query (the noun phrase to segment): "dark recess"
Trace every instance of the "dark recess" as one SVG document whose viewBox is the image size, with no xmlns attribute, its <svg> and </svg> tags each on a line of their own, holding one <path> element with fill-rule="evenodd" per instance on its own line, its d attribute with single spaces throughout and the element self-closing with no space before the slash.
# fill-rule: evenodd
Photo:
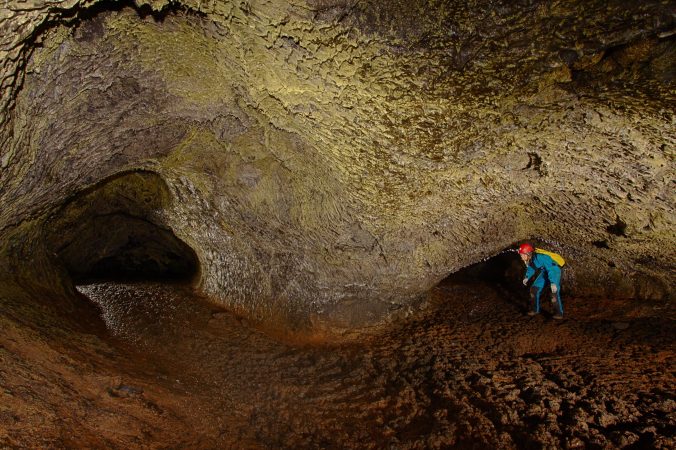
<svg viewBox="0 0 676 450">
<path fill-rule="evenodd" d="M 522 293 L 523 286 L 521 283 L 525 271 L 525 267 L 518 254 L 512 251 L 505 251 L 484 261 L 474 264 L 448 276 L 444 281 L 450 283 L 484 283 L 491 284 L 514 293 Z"/>
<path fill-rule="evenodd" d="M 531 169 L 537 172 L 541 176 L 546 175 L 546 171 L 542 165 L 543 161 L 539 154 L 535 152 L 528 152 L 529 160 L 528 165 L 523 169 L 526 170 Z"/>
<path fill-rule="evenodd" d="M 75 284 L 84 284 L 96 281 L 189 281 L 198 273 L 198 262 L 195 253 L 169 230 L 135 217 L 120 214 L 112 217 L 93 217 L 88 220 L 79 237 L 63 248 L 60 254 Z"/>
<path fill-rule="evenodd" d="M 616 222 L 606 227 L 606 231 L 611 234 L 617 236 L 626 237 L 626 230 L 627 224 L 618 217 L 616 217 Z"/>
<path fill-rule="evenodd" d="M 161 211 L 171 208 L 171 197 L 163 179 L 155 173 L 139 171 L 117 175 L 71 198 L 54 216 L 45 235 L 47 243 L 75 284 L 84 284 L 94 281 L 192 281 L 199 271 L 198 258 L 193 250 L 176 236 L 164 222 L 164 216 Z"/>
</svg>

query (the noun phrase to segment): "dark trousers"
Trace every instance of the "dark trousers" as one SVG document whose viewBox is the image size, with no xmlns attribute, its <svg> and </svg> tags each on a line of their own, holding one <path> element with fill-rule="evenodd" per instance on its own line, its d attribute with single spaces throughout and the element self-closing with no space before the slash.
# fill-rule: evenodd
<svg viewBox="0 0 676 450">
<path fill-rule="evenodd" d="M 539 313 L 540 311 L 540 298 L 545 286 L 544 284 L 533 285 L 530 289 L 530 310 Z M 563 306 L 560 294 L 560 286 L 556 286 L 558 287 L 557 294 L 551 293 L 552 299 L 552 303 L 555 303 L 557 307 L 557 312 L 563 317 Z"/>
</svg>

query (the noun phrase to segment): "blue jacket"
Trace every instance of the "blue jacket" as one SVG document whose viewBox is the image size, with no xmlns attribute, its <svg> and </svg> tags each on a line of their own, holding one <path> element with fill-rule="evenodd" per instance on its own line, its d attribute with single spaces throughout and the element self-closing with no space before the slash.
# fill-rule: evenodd
<svg viewBox="0 0 676 450">
<path fill-rule="evenodd" d="M 559 265 L 548 255 L 534 252 L 530 262 L 527 267 L 525 276 L 529 279 L 539 270 L 539 273 L 533 284 L 533 286 L 543 287 L 547 281 L 551 284 L 555 284 L 560 287 L 561 269 Z"/>
</svg>

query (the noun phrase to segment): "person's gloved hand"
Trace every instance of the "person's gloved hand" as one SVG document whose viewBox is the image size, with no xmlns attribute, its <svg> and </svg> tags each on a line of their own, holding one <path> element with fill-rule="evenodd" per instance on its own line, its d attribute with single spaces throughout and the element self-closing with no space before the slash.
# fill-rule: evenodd
<svg viewBox="0 0 676 450">
<path fill-rule="evenodd" d="M 523 281 L 523 285 L 526 286 L 527 286 L 529 280 L 528 278 L 524 278 Z"/>
<path fill-rule="evenodd" d="M 558 289 L 556 285 L 555 284 L 551 284 L 550 286 L 551 288 L 551 292 L 554 294 L 556 294 Z"/>
</svg>

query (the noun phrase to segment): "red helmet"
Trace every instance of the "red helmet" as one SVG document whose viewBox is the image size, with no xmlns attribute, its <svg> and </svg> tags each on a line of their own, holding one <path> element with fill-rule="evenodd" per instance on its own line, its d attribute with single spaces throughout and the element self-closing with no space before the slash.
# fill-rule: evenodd
<svg viewBox="0 0 676 450">
<path fill-rule="evenodd" d="M 534 247 L 531 244 L 525 243 L 519 247 L 518 253 L 520 254 L 524 254 L 531 253 L 534 251 Z"/>
</svg>

